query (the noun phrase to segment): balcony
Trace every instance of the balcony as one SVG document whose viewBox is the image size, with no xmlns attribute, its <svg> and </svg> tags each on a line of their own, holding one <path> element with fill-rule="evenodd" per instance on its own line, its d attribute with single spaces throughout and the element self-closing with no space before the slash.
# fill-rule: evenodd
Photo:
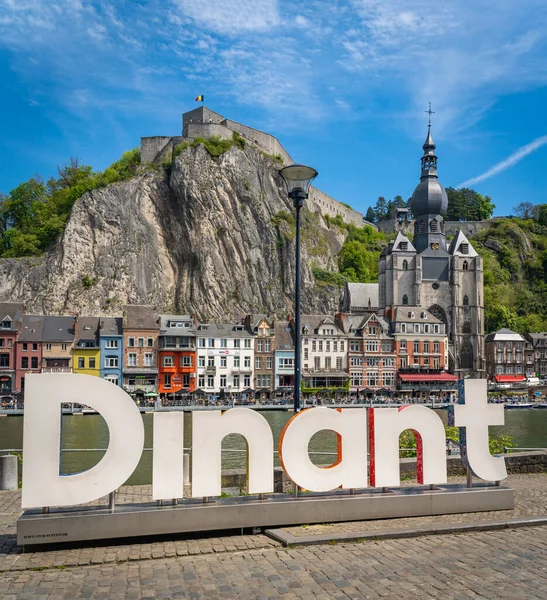
<svg viewBox="0 0 547 600">
<path fill-rule="evenodd" d="M 49 367 L 45 366 L 47 367 L 42 367 L 41 372 L 44 373 L 71 373 L 72 369 L 68 367 Z"/>
<path fill-rule="evenodd" d="M 205 372 L 209 374 L 215 374 L 217 369 L 216 366 L 206 366 L 205 368 Z"/>
<path fill-rule="evenodd" d="M 250 366 L 246 367 L 242 367 L 233 367 L 231 373 L 234 374 L 240 374 L 238 373 L 244 374 L 248 374 L 252 373 L 252 369 Z"/>
</svg>

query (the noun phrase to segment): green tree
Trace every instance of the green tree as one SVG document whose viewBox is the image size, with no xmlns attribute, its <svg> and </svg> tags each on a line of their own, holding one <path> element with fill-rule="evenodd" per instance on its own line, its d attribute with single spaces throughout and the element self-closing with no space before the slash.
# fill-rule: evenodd
<svg viewBox="0 0 547 600">
<path fill-rule="evenodd" d="M 542 204 L 538 206 L 537 211 L 537 220 L 538 224 L 542 225 L 547 227 L 547 204 Z"/>
<path fill-rule="evenodd" d="M 533 218 L 534 209 L 534 205 L 530 202 L 522 202 L 513 208 L 514 214 L 518 217 L 522 219 L 528 219 Z"/>
<path fill-rule="evenodd" d="M 450 187 L 446 189 L 448 200 L 448 207 L 446 219 L 449 221 L 476 221 L 489 219 L 493 214 L 495 206 L 489 196 L 484 196 L 473 190 L 466 188 L 457 189 Z"/>
<path fill-rule="evenodd" d="M 382 221 L 388 219 L 387 206 L 387 201 L 383 196 L 379 196 L 377 202 L 374 208 L 375 221 Z"/>
<path fill-rule="evenodd" d="M 365 217 L 366 220 L 370 222 L 375 222 L 375 213 L 373 208 L 372 207 L 368 207 Z"/>
</svg>

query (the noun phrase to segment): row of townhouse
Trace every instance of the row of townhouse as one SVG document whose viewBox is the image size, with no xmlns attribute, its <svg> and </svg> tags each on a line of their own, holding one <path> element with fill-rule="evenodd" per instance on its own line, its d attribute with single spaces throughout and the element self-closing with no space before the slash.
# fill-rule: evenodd
<svg viewBox="0 0 547 600">
<path fill-rule="evenodd" d="M 73 372 L 102 377 L 132 393 L 174 395 L 201 391 L 207 394 L 225 394 L 290 392 L 294 385 L 294 321 L 290 316 L 285 322 L 266 315 L 248 314 L 240 323 L 222 324 L 199 323 L 191 316 L 159 314 L 152 306 L 125 306 L 122 317 L 81 317 L 24 315 L 22 305 L 0 302 L 0 394 L 7 395 L 24 391 L 24 379 L 27 372 Z M 397 307 L 391 323 L 373 311 L 364 314 L 302 315 L 302 370 L 304 390 L 313 391 L 325 388 L 356 392 L 387 390 L 453 390 L 456 378 L 448 373 L 448 350 L 446 325 L 431 313 L 416 307 Z"/>
<path fill-rule="evenodd" d="M 486 336 L 485 343 L 487 374 L 490 380 L 496 383 L 522 383 L 525 379 L 538 378 L 545 379 L 547 375 L 547 332 L 520 334 L 509 329 L 503 328 Z"/>
</svg>

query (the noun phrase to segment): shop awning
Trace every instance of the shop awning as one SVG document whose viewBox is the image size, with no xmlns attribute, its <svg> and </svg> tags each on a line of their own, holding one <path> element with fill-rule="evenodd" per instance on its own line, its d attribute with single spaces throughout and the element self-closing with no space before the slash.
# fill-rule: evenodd
<svg viewBox="0 0 547 600">
<path fill-rule="evenodd" d="M 496 375 L 494 380 L 498 383 L 505 383 L 524 382 L 525 378 L 524 375 Z"/>
<path fill-rule="evenodd" d="M 447 373 L 429 374 L 431 373 L 424 374 L 416 373 L 408 374 L 404 373 L 398 375 L 401 381 L 406 382 L 457 382 L 459 379 L 455 376 Z"/>
</svg>

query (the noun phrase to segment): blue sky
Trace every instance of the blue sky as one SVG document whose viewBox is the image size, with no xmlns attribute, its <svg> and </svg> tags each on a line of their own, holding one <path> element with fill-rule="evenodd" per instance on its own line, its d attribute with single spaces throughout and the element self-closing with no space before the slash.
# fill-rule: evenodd
<svg viewBox="0 0 547 600">
<path fill-rule="evenodd" d="M 547 203 L 547 3 L 543 0 L 500 1 L 350 0 L 171 0 L 99 2 L 40 0 L 0 0 L 0 70 L 1 80 L 0 191 L 6 192 L 36 173 L 46 178 L 72 156 L 100 170 L 118 158 L 123 151 L 139 145 L 141 135 L 180 135 L 181 113 L 195 108 L 194 96 L 205 94 L 207 106 L 228 117 L 277 135 L 294 159 L 318 169 L 317 187 L 364 212 L 380 195 L 409 197 L 418 181 L 421 147 L 426 135 L 428 101 L 433 104 L 433 133 L 439 157 L 439 177 L 445 187 L 465 184 L 493 197 L 498 215 L 508 214 L 518 202 Z"/>
</svg>

